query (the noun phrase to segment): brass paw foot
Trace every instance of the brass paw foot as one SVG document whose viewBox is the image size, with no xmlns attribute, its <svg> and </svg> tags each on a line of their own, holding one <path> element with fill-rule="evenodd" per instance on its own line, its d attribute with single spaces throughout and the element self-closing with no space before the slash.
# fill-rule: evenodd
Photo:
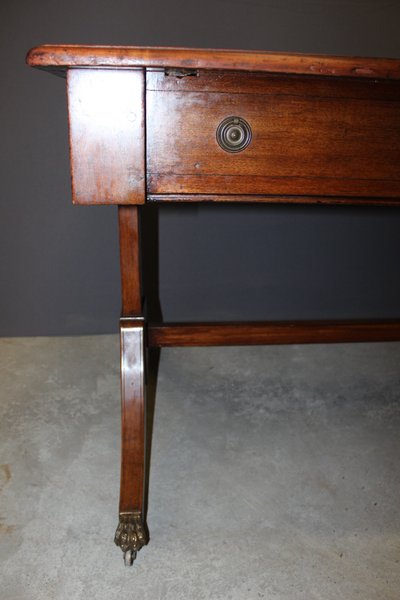
<svg viewBox="0 0 400 600">
<path fill-rule="evenodd" d="M 130 513 L 120 513 L 120 521 L 116 531 L 114 540 L 116 545 L 121 547 L 124 554 L 124 561 L 126 566 L 131 566 L 136 556 L 138 550 L 148 543 L 148 537 L 145 525 L 144 525 L 140 511 L 134 511 Z"/>
</svg>

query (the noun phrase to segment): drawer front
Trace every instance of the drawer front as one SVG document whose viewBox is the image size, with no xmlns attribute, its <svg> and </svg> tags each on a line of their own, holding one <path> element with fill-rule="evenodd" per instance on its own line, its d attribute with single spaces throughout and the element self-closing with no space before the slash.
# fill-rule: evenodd
<svg viewBox="0 0 400 600">
<path fill-rule="evenodd" d="M 285 77 L 257 74 L 202 72 L 197 76 L 178 77 L 160 72 L 148 72 L 146 97 L 147 111 L 147 191 L 151 194 L 177 194 L 297 196 L 372 197 L 393 198 L 400 197 L 400 85 L 395 82 L 379 82 L 320 77 Z M 251 128 L 251 141 L 242 151 L 230 152 L 218 143 L 217 130 L 228 116 L 243 119 Z"/>
</svg>

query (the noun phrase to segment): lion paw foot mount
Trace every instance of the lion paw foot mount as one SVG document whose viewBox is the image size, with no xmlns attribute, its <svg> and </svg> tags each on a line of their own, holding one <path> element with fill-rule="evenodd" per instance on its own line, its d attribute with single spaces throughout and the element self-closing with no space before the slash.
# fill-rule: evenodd
<svg viewBox="0 0 400 600">
<path fill-rule="evenodd" d="M 138 550 L 148 543 L 148 535 L 140 511 L 136 511 L 131 513 L 126 513 L 120 514 L 120 520 L 116 531 L 114 540 L 116 545 L 121 547 L 124 554 L 125 565 L 131 566 Z"/>
</svg>

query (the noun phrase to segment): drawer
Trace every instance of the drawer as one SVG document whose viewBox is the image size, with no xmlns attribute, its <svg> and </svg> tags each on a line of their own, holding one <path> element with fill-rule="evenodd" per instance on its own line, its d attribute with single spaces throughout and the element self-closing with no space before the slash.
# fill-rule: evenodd
<svg viewBox="0 0 400 600">
<path fill-rule="evenodd" d="M 265 74 L 202 71 L 184 76 L 157 71 L 148 71 L 146 84 L 147 138 L 147 192 L 152 195 L 221 195 L 312 196 L 400 198 L 400 86 L 398 82 L 309 76 L 284 76 Z M 236 123 L 250 128 L 251 140 L 243 150 L 232 152 L 220 145 L 217 135 L 218 129 L 230 116 L 239 119 Z"/>
</svg>

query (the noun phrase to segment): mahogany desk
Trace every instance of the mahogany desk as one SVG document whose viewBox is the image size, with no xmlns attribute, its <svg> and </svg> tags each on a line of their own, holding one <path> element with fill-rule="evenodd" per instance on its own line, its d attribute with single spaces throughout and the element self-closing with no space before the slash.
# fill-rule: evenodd
<svg viewBox="0 0 400 600">
<path fill-rule="evenodd" d="M 27 64 L 66 77 L 67 82 L 73 203 L 86 205 L 111 204 L 118 205 L 122 288 L 121 347 L 122 431 L 122 455 L 119 521 L 114 541 L 123 550 L 126 564 L 131 564 L 138 550 L 148 541 L 144 502 L 146 441 L 145 436 L 145 354 L 148 347 L 203 345 L 258 344 L 400 340 L 400 321 L 283 322 L 178 324 L 148 323 L 144 309 L 140 260 L 140 217 L 146 203 L 191 202 L 303 203 L 400 205 L 400 60 L 339 57 L 195 49 L 91 46 L 40 46 L 28 52 Z"/>
</svg>

